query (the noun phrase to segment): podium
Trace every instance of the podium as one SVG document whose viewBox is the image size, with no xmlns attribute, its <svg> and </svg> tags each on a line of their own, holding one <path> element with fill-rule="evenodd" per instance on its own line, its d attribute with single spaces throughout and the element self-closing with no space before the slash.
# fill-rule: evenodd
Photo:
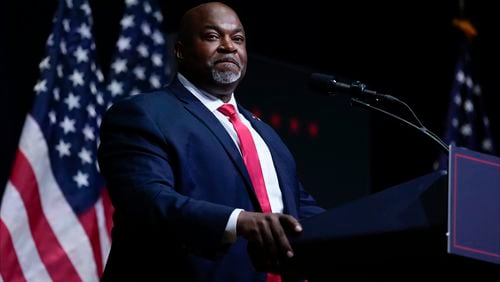
<svg viewBox="0 0 500 282">
<path fill-rule="evenodd" d="M 481 277 L 489 275 L 500 275 L 500 267 L 494 264 L 454 254 L 449 248 L 449 200 L 451 196 L 448 192 L 449 177 L 446 171 L 436 171 L 335 208 L 301 222 L 304 230 L 300 235 L 289 238 L 296 255 L 282 266 L 285 273 L 307 278 L 311 281 L 331 281 L 346 275 L 376 278 L 400 277 L 394 274 L 401 270 L 416 276 L 438 272 L 450 276 L 468 273 Z M 500 221 L 498 225 L 490 226 L 494 229 L 498 228 L 495 235 L 500 244 Z M 496 206 L 500 206 L 500 198 Z M 497 212 L 493 212 L 494 219 Z M 474 208 L 468 205 L 468 209 Z"/>
<path fill-rule="evenodd" d="M 449 167 L 450 175 L 449 179 L 448 230 L 449 235 L 448 246 L 448 252 L 476 259 L 498 264 L 500 270 L 500 158 L 459 147 L 451 146 L 449 158 Z"/>
<path fill-rule="evenodd" d="M 301 222 L 304 230 L 299 236 L 290 238 L 295 255 L 285 266 L 286 270 L 309 278 L 332 277 L 334 273 L 357 267 L 357 268 L 372 271 L 379 270 L 381 266 L 402 267 L 418 261 L 431 259 L 435 261 L 442 261 L 442 254 L 436 252 L 437 249 L 446 254 L 447 190 L 447 174 L 442 171 L 437 171 L 402 184 L 398 185 L 330 210 Z"/>
</svg>

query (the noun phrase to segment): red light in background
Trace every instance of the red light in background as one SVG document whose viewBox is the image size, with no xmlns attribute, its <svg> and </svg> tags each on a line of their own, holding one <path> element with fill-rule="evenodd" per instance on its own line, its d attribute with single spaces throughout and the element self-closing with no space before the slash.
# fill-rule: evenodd
<svg viewBox="0 0 500 282">
<path fill-rule="evenodd" d="M 271 116 L 270 122 L 273 127 L 275 128 L 279 128 L 281 125 L 282 119 L 280 115 L 276 113 L 273 113 Z"/>
<path fill-rule="evenodd" d="M 292 117 L 288 120 L 281 115 L 281 113 L 277 112 L 269 113 L 271 112 L 263 113 L 259 107 L 254 107 L 250 109 L 254 116 L 258 118 L 262 118 L 265 114 L 266 120 L 273 128 L 278 129 L 286 129 L 288 124 L 288 130 L 290 134 L 299 135 L 301 134 L 306 135 L 310 138 L 317 138 L 319 134 L 319 125 L 317 121 L 306 121 L 302 120 L 298 117 Z M 301 133 L 301 126 L 303 127 Z"/>
<path fill-rule="evenodd" d="M 319 132 L 319 124 L 318 126 L 317 122 L 310 122 L 308 125 L 308 133 L 311 138 L 316 138 L 318 136 Z"/>
<path fill-rule="evenodd" d="M 297 118 L 291 118 L 289 124 L 289 128 L 290 132 L 294 134 L 298 134 L 300 130 L 300 126 L 299 121 Z"/>
</svg>

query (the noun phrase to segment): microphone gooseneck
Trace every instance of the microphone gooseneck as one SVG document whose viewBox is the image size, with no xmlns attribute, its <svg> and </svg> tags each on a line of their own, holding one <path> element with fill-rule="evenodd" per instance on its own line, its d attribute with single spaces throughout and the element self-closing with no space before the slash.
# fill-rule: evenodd
<svg viewBox="0 0 500 282">
<path fill-rule="evenodd" d="M 434 141 L 437 142 L 446 153 L 449 153 L 449 149 L 446 143 L 443 141 L 435 134 L 422 125 L 423 126 L 419 126 L 399 116 L 363 101 L 355 98 L 351 98 L 352 101 L 358 104 L 360 104 L 371 109 L 378 111 L 394 118 L 418 130 L 422 133 L 426 135 Z"/>
</svg>

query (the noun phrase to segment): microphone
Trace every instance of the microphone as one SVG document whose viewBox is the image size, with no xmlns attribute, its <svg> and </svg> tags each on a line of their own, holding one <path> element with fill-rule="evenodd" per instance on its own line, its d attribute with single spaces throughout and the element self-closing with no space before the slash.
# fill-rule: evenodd
<svg viewBox="0 0 500 282">
<path fill-rule="evenodd" d="M 325 74 L 317 73 L 311 73 L 309 81 L 309 86 L 315 91 L 330 95 L 346 95 L 351 97 L 360 99 L 365 98 L 370 98 L 392 100 L 396 100 L 396 98 L 390 95 L 379 93 L 375 91 L 366 88 L 366 85 L 359 81 L 347 82 L 341 82 L 337 80 L 334 76 Z"/>
<path fill-rule="evenodd" d="M 358 81 L 351 82 L 349 83 L 336 81 L 335 76 L 318 73 L 313 73 L 310 75 L 309 86 L 314 90 L 329 95 L 346 95 L 352 99 L 349 99 L 357 104 L 365 106 L 370 109 L 378 111 L 396 119 L 418 130 L 432 139 L 436 142 L 443 148 L 445 152 L 449 153 L 448 145 L 435 134 L 426 128 L 411 108 L 404 102 L 395 97 L 386 94 L 378 93 L 377 92 L 366 88 L 366 85 Z M 363 100 L 371 98 L 377 101 L 383 99 L 397 102 L 405 106 L 410 112 L 418 123 L 418 125 L 411 122 L 395 114 L 373 105 L 371 103 Z"/>
</svg>

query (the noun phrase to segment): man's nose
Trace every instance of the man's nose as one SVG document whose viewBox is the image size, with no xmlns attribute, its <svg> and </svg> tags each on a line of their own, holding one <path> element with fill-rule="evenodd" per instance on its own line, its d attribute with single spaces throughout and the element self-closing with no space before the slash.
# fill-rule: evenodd
<svg viewBox="0 0 500 282">
<path fill-rule="evenodd" d="M 220 50 L 226 52 L 235 52 L 236 50 L 235 45 L 233 41 L 230 37 L 226 36 L 221 39 L 221 43 L 219 47 Z"/>
</svg>

